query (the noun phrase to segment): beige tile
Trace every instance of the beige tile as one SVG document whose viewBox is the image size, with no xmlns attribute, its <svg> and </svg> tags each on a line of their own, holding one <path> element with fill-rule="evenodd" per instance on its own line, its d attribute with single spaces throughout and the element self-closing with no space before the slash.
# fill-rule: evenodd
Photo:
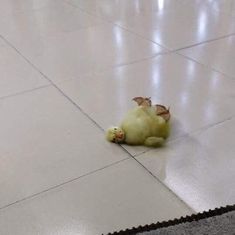
<svg viewBox="0 0 235 235">
<path fill-rule="evenodd" d="M 231 16 L 222 11 L 217 11 L 212 7 L 212 3 L 208 1 L 149 1 L 147 5 L 145 1 L 124 1 L 77 1 L 69 0 L 72 4 L 111 21 L 140 35 L 170 49 L 177 49 L 196 44 L 205 41 L 233 33 L 235 33 L 235 22 Z"/>
<path fill-rule="evenodd" d="M 158 221 L 166 220 L 192 213 L 192 211 L 187 207 L 169 191 L 157 181 L 132 159 L 131 159 L 110 167 L 48 192 L 0 211 L 0 234 L 7 234 L 27 235 L 38 234 L 86 234 L 86 235 L 107 233 L 113 231 Z"/>
<path fill-rule="evenodd" d="M 1 76 L 0 81 L 0 98 L 33 89 L 41 87 L 49 84 L 49 82 L 38 72 L 27 62 L 12 48 L 8 45 L 2 40 L 0 38 L 0 72 Z"/>
<path fill-rule="evenodd" d="M 140 60 L 151 57 L 165 50 L 156 44 L 135 35 L 117 26 L 103 22 L 99 24 L 99 19 L 82 12 L 78 9 L 68 5 L 71 9 L 63 8 L 61 5 L 56 11 L 51 8 L 44 8 L 39 11 L 27 13 L 18 13 L 15 18 L 11 18 L 0 21 L 0 31 L 8 41 L 12 44 L 37 67 L 53 81 L 60 81 L 97 71 L 103 70 L 107 68 Z"/>
<path fill-rule="evenodd" d="M 231 77 L 235 78 L 235 36 L 231 36 L 226 38 L 207 43 L 184 50 L 180 51 L 180 53 L 185 55 L 205 65 L 213 68 Z"/>
<path fill-rule="evenodd" d="M 7 14 L 0 19 L 0 33 L 17 46 L 22 44 L 19 40 L 25 41 L 26 45 L 31 42 L 32 38 L 37 37 L 39 41 L 46 37 L 55 35 L 57 33 L 65 33 L 83 29 L 100 25 L 105 23 L 105 22 L 80 10 L 80 9 L 74 7 L 61 1 L 50 1 L 43 7 L 37 10 L 17 11 L 11 14 Z M 29 7 L 29 4 L 24 3 L 25 6 Z"/>
<path fill-rule="evenodd" d="M 212 3 L 213 9 L 224 12 L 225 13 L 229 15 L 233 15 L 231 16 L 235 17 L 235 1 L 233 0 L 219 0 L 215 1 L 212 1 Z"/>
<path fill-rule="evenodd" d="M 61 34 L 49 39 L 46 43 L 44 50 L 40 56 L 36 57 L 31 54 L 29 56 L 34 64 L 38 67 L 55 82 L 77 77 L 82 75 L 105 70 L 110 67 L 114 67 L 123 64 L 129 63 L 151 57 L 159 53 L 164 51 L 162 48 L 155 44 L 134 35 L 118 27 L 110 25 L 103 25 L 96 27 L 77 31 L 67 34 Z"/>
<path fill-rule="evenodd" d="M 5 16 L 10 14 L 14 14 L 18 12 L 28 12 L 34 10 L 38 10 L 51 5 L 55 6 L 56 5 L 55 3 L 59 4 L 64 1 L 62 0 L 39 0 L 41 1 L 33 0 L 23 0 L 19 1 L 11 0 L 1 0 L 1 8 L 4 9 L 4 10 L 0 12 L 1 17 L 2 16 Z"/>
<path fill-rule="evenodd" d="M 130 1 L 122 0 L 117 1 L 101 0 L 95 1 L 97 0 L 64 0 L 70 4 L 86 11 L 97 16 L 102 17 L 108 20 L 116 20 L 121 17 L 131 16 L 134 17 L 138 15 L 149 15 L 158 12 L 163 13 L 161 12 L 177 10 L 181 8 L 186 4 L 187 8 L 189 5 L 189 1 L 181 1 L 177 0 L 173 1 L 169 0 L 149 0 L 147 4 L 145 0 Z"/>
<path fill-rule="evenodd" d="M 6 44 L 2 38 L 0 38 L 0 47 L 2 47 L 6 46 Z"/>
<path fill-rule="evenodd" d="M 196 211 L 234 203 L 234 144 L 235 110 L 234 102 L 235 94 L 234 34 L 235 30 L 234 0 L 51 0 L 0 0 L 0 161 L 0 234 L 6 235 L 63 234 L 99 234 L 134 226 L 178 217 L 192 212 L 185 203 L 190 205 Z M 104 129 L 111 125 L 119 124 L 127 110 L 136 106 L 131 100 L 135 96 L 151 96 L 154 103 L 161 103 L 170 106 L 173 116 L 172 122 L 173 128 L 170 140 L 163 149 L 149 149 L 142 147 L 119 146 L 107 142 L 104 137 L 104 133 L 94 122 Z M 171 53 L 164 56 L 155 56 L 159 53 L 166 53 L 163 47 L 173 49 L 185 48 L 199 43 L 201 45 L 182 51 L 188 58 Z M 28 64 L 34 65 L 64 91 L 63 95 Z M 152 176 L 125 152 L 125 148 L 158 177 L 159 181 Z M 230 37 L 208 43 L 205 41 L 230 35 Z M 89 120 L 82 112 L 87 113 L 94 121 Z M 30 63 L 23 60 L 19 53 L 28 59 Z M 30 199 L 23 199 L 42 192 Z M 81 109 L 75 106 L 75 102 Z"/>
<path fill-rule="evenodd" d="M 223 123 L 200 132 L 169 144 L 168 148 L 151 151 L 136 158 L 164 183 L 168 187 L 173 191 L 184 201 L 196 211 L 200 211 L 235 203 L 235 172 L 234 170 L 235 166 L 234 155 L 235 149 L 234 145 L 235 129 L 235 119 Z"/>
<path fill-rule="evenodd" d="M 58 84 L 61 89 L 100 125 L 105 129 L 112 125 L 119 124 L 124 115 L 128 110 L 136 105 L 131 100 L 133 97 L 140 96 L 152 97 L 153 103 L 161 103 L 167 106 L 170 106 L 173 117 L 172 122 L 173 127 L 171 139 L 175 138 L 204 127 L 221 121 L 230 117 L 235 114 L 235 109 L 233 107 L 235 91 L 235 82 L 194 62 L 177 55 L 170 54 L 126 66 L 122 66 L 118 68 L 101 73 L 79 78 L 71 81 Z M 132 154 L 139 153 L 145 151 L 144 147 L 136 148 L 127 147 Z"/>
<path fill-rule="evenodd" d="M 24 11 L 17 11 L 12 14 L 6 14 L 5 17 L 0 18 L 0 34 L 7 40 L 30 61 L 36 58 L 40 61 L 40 57 L 43 65 L 44 62 L 47 70 L 42 69 L 43 72 L 47 72 L 48 69 L 55 70 L 59 70 L 53 76 L 63 78 L 70 75 L 74 71 L 80 71 L 79 68 L 83 67 L 84 61 L 88 55 L 80 53 L 85 53 L 85 50 L 90 51 L 89 42 L 85 46 L 83 42 L 89 40 L 90 35 L 89 32 L 85 35 L 80 40 L 76 39 L 71 43 L 71 39 L 64 37 L 71 32 L 78 31 L 104 24 L 104 22 L 95 17 L 89 15 L 63 1 L 48 1 L 44 0 L 46 6 L 33 11 L 29 9 Z M 78 61 L 74 61 L 75 57 L 74 52 L 80 56 L 80 64 L 77 68 Z M 22 4 L 24 7 L 29 8 L 29 3 L 24 0 Z M 71 45 L 65 45 L 65 42 L 70 40 Z M 68 58 L 64 59 L 64 53 Z M 83 30 L 78 37 L 82 34 L 85 32 Z M 80 47 L 76 48 L 79 42 Z M 87 47 L 82 51 L 83 46 Z M 36 6 L 39 2 L 35 2 Z"/>
<path fill-rule="evenodd" d="M 22 95 L 0 100 L 0 163 L 0 207 L 1 207 L 26 197 L 67 181 L 103 167 L 128 157 L 128 155 L 122 151 L 120 147 L 110 144 L 105 141 L 103 132 L 90 121 L 73 105 L 66 99 L 54 88 L 50 87 L 26 93 Z"/>
<path fill-rule="evenodd" d="M 129 18 L 122 20 L 120 20 L 116 23 L 132 31 L 161 45 L 173 50 L 185 47 L 230 34 L 235 32 L 235 23 L 230 16 L 219 12 L 213 12 L 206 10 L 202 10 L 195 13 L 194 10 L 184 10 L 186 9 L 176 12 L 167 12 L 164 14 L 155 14 L 148 18 L 142 16 L 134 20 Z"/>
</svg>

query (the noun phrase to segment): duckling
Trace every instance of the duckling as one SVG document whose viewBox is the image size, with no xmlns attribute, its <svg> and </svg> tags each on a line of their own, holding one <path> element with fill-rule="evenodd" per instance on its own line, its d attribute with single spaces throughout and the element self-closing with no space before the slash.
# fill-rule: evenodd
<svg viewBox="0 0 235 235">
<path fill-rule="evenodd" d="M 133 109 L 129 111 L 122 121 L 120 127 L 111 127 L 107 130 L 106 135 L 106 139 L 111 142 L 120 143 L 124 143 L 130 145 L 143 145 L 151 147 L 158 147 L 163 145 L 166 139 L 170 133 L 170 124 L 169 122 L 170 118 L 170 114 L 169 109 L 162 105 L 152 105 L 151 98 L 135 97 L 133 100 L 137 102 L 138 106 Z"/>
</svg>

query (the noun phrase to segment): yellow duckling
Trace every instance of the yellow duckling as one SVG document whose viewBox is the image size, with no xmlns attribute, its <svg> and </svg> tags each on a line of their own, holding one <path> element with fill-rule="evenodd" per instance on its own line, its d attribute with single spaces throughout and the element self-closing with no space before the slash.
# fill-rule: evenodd
<svg viewBox="0 0 235 235">
<path fill-rule="evenodd" d="M 106 140 L 117 143 L 125 143 L 131 145 L 143 145 L 153 147 L 158 147 L 162 145 L 165 141 L 165 139 L 169 136 L 170 130 L 169 119 L 170 121 L 170 113 L 168 109 L 161 105 L 156 105 L 152 106 L 150 98 L 137 97 L 132 100 L 137 102 L 139 106 L 129 111 L 121 123 L 120 127 L 112 127 L 107 130 L 106 135 Z"/>
</svg>

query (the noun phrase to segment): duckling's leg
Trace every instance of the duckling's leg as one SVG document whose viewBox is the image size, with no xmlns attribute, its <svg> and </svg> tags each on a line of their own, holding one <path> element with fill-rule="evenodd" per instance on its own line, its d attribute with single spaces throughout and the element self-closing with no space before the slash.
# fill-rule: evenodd
<svg viewBox="0 0 235 235">
<path fill-rule="evenodd" d="M 144 144 L 145 146 L 152 147 L 159 147 L 163 145 L 165 141 L 165 139 L 161 137 L 149 137 L 145 140 Z"/>
</svg>

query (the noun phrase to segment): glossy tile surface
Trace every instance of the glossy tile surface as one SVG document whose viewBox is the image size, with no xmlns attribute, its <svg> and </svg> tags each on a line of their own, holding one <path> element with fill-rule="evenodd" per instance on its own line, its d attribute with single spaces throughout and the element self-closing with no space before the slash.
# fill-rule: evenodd
<svg viewBox="0 0 235 235">
<path fill-rule="evenodd" d="M 123 17 L 129 15 L 127 14 L 134 16 L 139 15 L 143 15 L 147 16 L 155 13 L 176 10 L 178 10 L 184 6 L 189 7 L 187 6 L 191 5 L 190 1 L 185 0 L 181 1 L 177 0 L 176 1 L 168 0 L 161 1 L 155 0 L 149 0 L 147 5 L 145 0 L 130 1 L 120 0 L 116 1 L 102 0 L 97 1 L 95 0 L 66 0 L 66 2 L 70 4 L 86 11 L 92 14 L 112 20 L 118 19 L 119 17 Z"/>
<path fill-rule="evenodd" d="M 29 92 L 22 95 L 0 100 L 0 159 L 1 163 L 0 168 L 1 175 L 0 180 L 0 208 L 28 196 L 73 179 L 128 157 L 126 153 L 117 146 L 112 146 L 104 140 L 103 132 L 82 114 L 82 113 L 54 88 L 50 87 L 38 90 L 33 92 Z"/>
<path fill-rule="evenodd" d="M 233 0 L 221 0 L 219 1 L 213 1 L 212 6 L 215 10 L 221 11 L 229 15 L 233 15 L 231 16 L 235 17 L 235 1 Z"/>
<path fill-rule="evenodd" d="M 0 234 L 7 235 L 101 234 L 125 228 L 179 217 L 190 213 L 234 203 L 234 178 L 235 100 L 235 29 L 234 0 L 19 0 L 0 0 L 0 185 Z M 137 96 L 146 96 L 152 98 L 153 103 L 161 103 L 170 107 L 172 115 L 172 133 L 166 145 L 160 149 L 151 149 L 141 146 L 121 146 L 105 141 L 104 129 L 112 125 L 118 125 L 127 111 L 136 105 L 131 99 Z"/>
<path fill-rule="evenodd" d="M 97 27 L 81 30 L 66 34 L 62 34 L 49 38 L 45 46 L 46 48 L 41 55 L 36 57 L 32 56 L 31 59 L 34 65 L 35 65 L 55 82 L 69 79 L 104 70 L 116 66 L 132 62 L 151 57 L 162 51 L 160 47 L 155 44 L 134 35 L 118 27 L 110 25 L 103 25 Z"/>
<path fill-rule="evenodd" d="M 63 2 L 63 0 L 39 0 L 41 1 L 33 0 L 24 0 L 20 1 L 10 0 L 1 0 L 1 5 L 3 9 L 4 7 L 4 11 L 1 11 L 0 15 L 14 14 L 18 12 L 25 12 L 30 13 L 30 11 L 40 10 L 41 9 L 45 7 L 47 7 L 51 5 L 55 6 L 57 5 L 53 3 L 57 3 L 59 4 Z"/>
<path fill-rule="evenodd" d="M 49 6 L 29 13 L 21 12 L 16 13 L 12 16 L 8 15 L 0 20 L 0 33 L 42 72 L 55 82 L 65 80 L 93 72 L 103 70 L 107 68 L 140 60 L 151 57 L 165 50 L 159 46 L 143 38 L 129 32 L 117 26 L 101 20 L 82 11 L 68 4 L 59 2 L 53 4 L 56 6 Z"/>
<path fill-rule="evenodd" d="M 59 88 L 74 101 L 90 116 L 101 126 L 105 129 L 112 125 L 119 124 L 127 111 L 136 105 L 131 99 L 136 96 L 147 96 L 152 98 L 153 103 L 158 103 L 170 106 L 173 117 L 172 125 L 173 125 L 172 139 L 221 121 L 235 115 L 235 108 L 231 109 L 234 103 L 235 89 L 235 82 L 192 61 L 188 60 L 181 56 L 173 54 L 169 54 L 130 65 L 117 68 L 100 74 L 96 74 L 67 82 L 58 84 Z M 145 150 L 145 148 L 128 148 L 133 155 Z M 90 89 L 90 93 L 86 92 Z M 96 86 L 91 85 L 96 83 Z"/>
<path fill-rule="evenodd" d="M 235 33 L 235 22 L 231 15 L 225 12 L 215 10 L 209 1 L 166 1 L 162 0 L 154 1 L 149 1 L 147 5 L 145 0 L 139 1 L 85 1 L 69 0 L 70 3 L 87 11 L 111 21 L 129 30 L 170 49 L 177 49 L 192 45 L 226 35 Z"/>
<path fill-rule="evenodd" d="M 235 36 L 232 36 L 222 39 L 207 43 L 197 46 L 184 50 L 180 51 L 179 53 L 183 54 L 201 63 L 225 74 L 235 79 Z"/>
<path fill-rule="evenodd" d="M 235 177 L 235 164 L 234 155 L 235 149 L 234 145 L 235 119 L 233 119 L 195 134 L 171 143 L 168 148 L 152 151 L 138 157 L 137 159 L 173 191 L 195 210 L 200 211 L 235 203 L 235 181 L 233 180 Z"/>
<path fill-rule="evenodd" d="M 0 77 L 1 75 L 0 82 L 0 98 L 30 90 L 44 86 L 50 83 L 38 72 L 33 69 L 19 54 L 2 40 L 0 38 Z"/>
<path fill-rule="evenodd" d="M 120 163 L 87 176 L 66 185 L 17 204 L 7 209 L 3 209 L 0 213 L 0 234 L 7 234 L 29 235 L 36 234 L 84 234 L 106 234 L 111 231 L 123 229 L 129 227 L 136 226 L 141 223 L 150 223 L 156 220 L 160 221 L 192 213 L 184 204 L 150 175 L 132 159 Z"/>
<path fill-rule="evenodd" d="M 16 10 L 10 14 L 5 12 L 1 13 L 4 17 L 1 18 L 0 23 L 0 30 L 13 44 L 19 40 L 26 41 L 30 42 L 35 36 L 39 37 L 38 41 L 43 38 L 54 35 L 57 33 L 63 33 L 70 32 L 87 28 L 96 26 L 104 23 L 105 22 L 99 19 L 79 10 L 79 9 L 67 4 L 62 1 L 57 1 L 53 0 L 47 2 L 44 7 L 40 7 L 30 11 L 30 9 L 26 10 Z M 27 5 L 29 8 L 29 4 L 22 4 L 26 7 Z M 12 4 L 14 6 L 16 5 Z"/>
</svg>

